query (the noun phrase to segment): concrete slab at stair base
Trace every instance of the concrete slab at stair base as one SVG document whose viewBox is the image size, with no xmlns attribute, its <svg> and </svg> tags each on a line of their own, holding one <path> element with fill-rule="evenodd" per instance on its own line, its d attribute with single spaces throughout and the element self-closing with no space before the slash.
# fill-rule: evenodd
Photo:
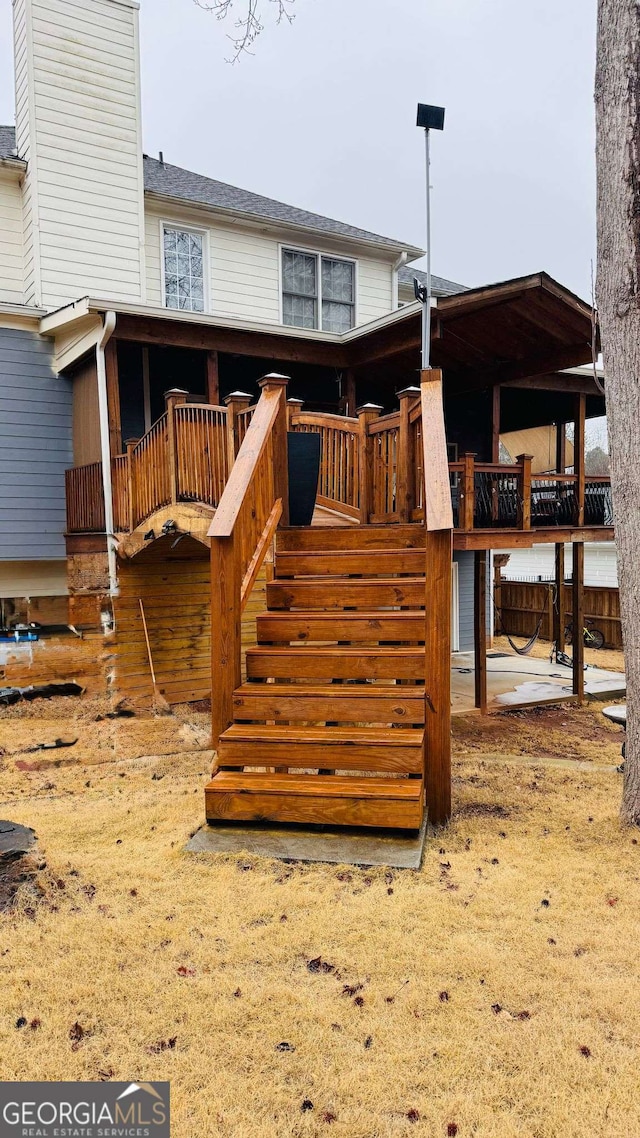
<svg viewBox="0 0 640 1138">
<path fill-rule="evenodd" d="M 225 824 L 205 825 L 198 830 L 185 847 L 188 853 L 218 853 L 251 854 L 269 858 L 303 862 L 363 866 L 387 866 L 393 868 L 419 869 L 428 832 L 426 812 L 420 831 L 407 833 L 389 832 L 385 833 L 361 829 L 346 830 L 289 826 L 276 828 L 261 824 L 245 825 Z"/>
</svg>

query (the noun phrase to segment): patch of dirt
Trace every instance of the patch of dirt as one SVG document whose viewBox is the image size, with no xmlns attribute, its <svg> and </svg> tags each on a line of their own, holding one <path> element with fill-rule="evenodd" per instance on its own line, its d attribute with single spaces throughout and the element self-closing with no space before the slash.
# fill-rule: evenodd
<svg viewBox="0 0 640 1138">
<path fill-rule="evenodd" d="M 494 712 L 482 717 L 474 713 L 452 717 L 452 733 L 454 752 L 459 755 L 498 753 L 565 759 L 614 765 L 619 763 L 623 733 L 607 721 L 602 714 L 600 703 L 578 708 L 569 705 Z"/>
</svg>

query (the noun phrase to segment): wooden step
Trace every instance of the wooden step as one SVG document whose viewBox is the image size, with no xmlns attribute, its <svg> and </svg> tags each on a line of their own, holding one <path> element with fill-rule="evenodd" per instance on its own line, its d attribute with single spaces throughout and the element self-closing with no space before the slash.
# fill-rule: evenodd
<svg viewBox="0 0 640 1138">
<path fill-rule="evenodd" d="M 425 550 L 369 549 L 367 550 L 349 550 L 290 551 L 276 552 L 276 577 L 343 575 L 357 574 L 366 577 L 378 575 L 403 574 L 420 575 L 425 567 Z"/>
<path fill-rule="evenodd" d="M 425 681 L 425 648 L 416 646 L 363 648 L 343 646 L 323 648 L 311 646 L 289 647 L 275 647 L 250 647 L 246 654 L 247 677 L 255 679 L 261 678 L 290 679 L 382 679 L 401 680 L 408 679 Z"/>
<path fill-rule="evenodd" d="M 419 829 L 423 815 L 424 786 L 421 779 L 378 779 L 370 777 L 275 774 L 277 775 L 219 771 L 205 789 L 206 815 L 208 822 L 223 821 L 293 822 L 310 824 L 364 826 L 407 829 Z"/>
<path fill-rule="evenodd" d="M 398 722 L 417 724 L 424 723 L 425 705 L 425 689 L 413 686 L 359 684 L 328 684 L 320 685 L 247 683 L 237 689 L 233 697 L 234 719 L 239 720 L 274 720 L 278 721 L 391 723 Z"/>
<path fill-rule="evenodd" d="M 391 548 L 396 549 L 425 548 L 425 531 L 423 525 L 367 525 L 347 527 L 307 527 L 282 529 L 277 532 L 276 545 L 278 551 L 311 550 L 354 550 Z"/>
<path fill-rule="evenodd" d="M 242 724 L 234 723 L 220 738 L 218 750 L 218 766 L 268 766 L 288 768 L 328 768 L 342 770 L 356 770 L 402 774 L 421 774 L 423 767 L 423 729 L 401 728 L 267 726 L 263 724 Z"/>
<path fill-rule="evenodd" d="M 404 606 L 415 610 L 425 606 L 425 577 L 392 577 L 388 578 L 347 578 L 338 583 L 323 579 L 275 580 L 267 584 L 267 605 L 270 610 L 309 609 L 340 609 L 349 608 L 369 610 Z"/>
<path fill-rule="evenodd" d="M 424 642 L 425 630 L 425 617 L 423 612 L 394 612 L 386 613 L 378 611 L 357 613 L 347 612 L 312 612 L 279 613 L 269 612 L 259 614 L 256 619 L 257 643 L 328 642 Z"/>
</svg>

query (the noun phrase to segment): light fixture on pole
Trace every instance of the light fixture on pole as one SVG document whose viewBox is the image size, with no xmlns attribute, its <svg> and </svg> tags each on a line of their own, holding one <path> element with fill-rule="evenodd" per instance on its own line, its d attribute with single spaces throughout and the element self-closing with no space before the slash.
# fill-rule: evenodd
<svg viewBox="0 0 640 1138">
<path fill-rule="evenodd" d="M 445 108 L 423 104 L 418 104 L 417 113 L 417 126 L 423 128 L 425 133 L 426 173 L 427 269 L 427 282 L 426 286 L 420 284 L 417 278 L 414 278 L 414 291 L 416 298 L 422 302 L 422 356 L 421 363 L 422 369 L 427 369 L 430 365 L 431 303 L 432 290 L 431 271 L 431 221 L 430 184 L 430 133 L 431 129 L 442 131 L 444 127 Z"/>
</svg>

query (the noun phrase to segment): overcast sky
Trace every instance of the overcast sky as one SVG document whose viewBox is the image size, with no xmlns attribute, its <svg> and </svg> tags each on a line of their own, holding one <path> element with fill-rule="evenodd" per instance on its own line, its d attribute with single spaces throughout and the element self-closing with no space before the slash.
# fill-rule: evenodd
<svg viewBox="0 0 640 1138">
<path fill-rule="evenodd" d="M 466 284 L 482 284 L 544 269 L 588 299 L 594 243 L 593 82 L 596 0 L 294 0 L 292 25 L 275 26 L 272 0 L 261 0 L 267 26 L 252 55 L 228 66 L 230 21 L 220 22 L 188 0 L 141 0 L 143 130 L 145 151 L 202 173 L 423 247 L 424 243 L 423 137 L 414 124 L 418 100 L 446 106 L 445 134 L 434 137 L 432 179 L 434 190 L 434 272 Z M 0 0 L 0 121 L 13 122 L 9 0 Z M 239 12 L 247 0 L 234 0 Z"/>
</svg>

